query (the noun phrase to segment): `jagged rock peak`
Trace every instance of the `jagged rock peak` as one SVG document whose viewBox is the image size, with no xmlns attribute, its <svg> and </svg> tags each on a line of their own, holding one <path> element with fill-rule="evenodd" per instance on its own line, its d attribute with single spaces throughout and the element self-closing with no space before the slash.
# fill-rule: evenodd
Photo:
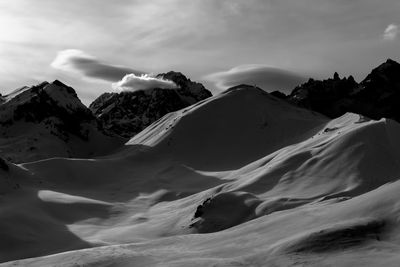
<svg viewBox="0 0 400 267">
<path fill-rule="evenodd" d="M 382 79 L 381 83 L 382 82 L 386 82 L 390 81 L 392 82 L 396 81 L 396 82 L 400 81 L 400 64 L 395 61 L 391 59 L 387 59 L 387 61 L 383 63 L 376 68 L 372 70 L 370 74 L 366 77 L 362 84 L 368 82 L 373 79 Z"/>
<path fill-rule="evenodd" d="M 173 81 L 174 82 L 179 86 L 182 85 L 187 82 L 191 80 L 187 78 L 187 77 L 180 72 L 172 71 L 170 71 L 166 73 L 161 73 L 156 76 L 157 78 L 161 78 Z"/>
<path fill-rule="evenodd" d="M 335 80 L 340 80 L 340 77 L 338 73 L 336 72 L 335 71 L 333 78 Z"/>
<path fill-rule="evenodd" d="M 75 90 L 71 87 L 56 79 L 57 80 L 54 80 L 51 84 L 67 89 L 67 91 L 73 95 L 78 98 L 78 97 Z"/>
</svg>

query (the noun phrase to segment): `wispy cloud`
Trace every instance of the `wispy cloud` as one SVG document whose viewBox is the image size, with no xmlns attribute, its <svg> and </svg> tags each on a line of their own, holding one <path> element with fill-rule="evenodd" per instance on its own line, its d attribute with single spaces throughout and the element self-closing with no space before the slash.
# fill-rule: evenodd
<svg viewBox="0 0 400 267">
<path fill-rule="evenodd" d="M 264 65 L 242 65 L 233 68 L 227 71 L 219 72 L 206 76 L 206 79 L 215 83 L 218 88 L 224 89 L 241 84 L 255 85 L 262 88 L 267 91 L 279 90 L 288 92 L 297 85 L 306 80 L 305 78 L 298 74 L 286 70 Z"/>
<path fill-rule="evenodd" d="M 383 37 L 386 40 L 390 40 L 388 41 L 394 40 L 396 39 L 400 31 L 399 25 L 393 24 L 391 24 L 387 26 L 384 32 Z"/>
<path fill-rule="evenodd" d="M 94 57 L 80 50 L 72 49 L 68 49 L 59 52 L 54 60 L 51 64 L 52 67 L 61 70 L 71 72 L 76 72 L 81 74 L 89 78 L 99 79 L 114 82 L 121 80 L 125 75 L 132 73 L 139 75 L 144 74 L 144 72 L 138 71 L 127 67 L 108 64 L 100 61 Z"/>
<path fill-rule="evenodd" d="M 114 90 L 121 91 L 131 91 L 144 90 L 156 88 L 165 89 L 171 89 L 179 87 L 172 81 L 160 78 L 155 77 L 147 74 L 140 75 L 130 74 L 124 76 L 121 80 L 116 83 L 112 84 Z"/>
</svg>

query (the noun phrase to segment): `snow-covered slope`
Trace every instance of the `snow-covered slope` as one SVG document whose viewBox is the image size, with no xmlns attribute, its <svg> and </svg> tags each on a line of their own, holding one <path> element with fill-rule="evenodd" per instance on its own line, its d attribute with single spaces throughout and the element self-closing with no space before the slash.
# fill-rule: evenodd
<svg viewBox="0 0 400 267">
<path fill-rule="evenodd" d="M 171 153 L 178 160 L 192 167 L 208 170 L 213 169 L 219 170 L 237 168 L 287 145 L 293 144 L 318 131 L 327 122 L 327 118 L 319 114 L 303 109 L 298 108 L 272 96 L 261 89 L 251 86 L 243 85 L 231 89 L 217 96 L 207 99 L 185 109 L 169 114 L 134 137 L 126 144 L 130 145 L 139 144 L 153 147 L 166 153 Z"/>
<path fill-rule="evenodd" d="M 0 247 L 2 261 L 11 261 L 0 266 L 239 266 L 376 266 L 398 266 L 400 239 L 400 199 L 398 195 L 400 171 L 400 124 L 390 119 L 372 120 L 351 112 L 332 120 L 319 114 L 295 107 L 256 88 L 242 85 L 161 118 L 133 138 L 119 151 L 100 158 L 88 159 L 53 158 L 17 165 L 4 161 L 0 174 L 5 189 L 1 196 L 0 235 L 5 242 Z M 10 179 L 19 185 L 14 190 Z"/>
</svg>

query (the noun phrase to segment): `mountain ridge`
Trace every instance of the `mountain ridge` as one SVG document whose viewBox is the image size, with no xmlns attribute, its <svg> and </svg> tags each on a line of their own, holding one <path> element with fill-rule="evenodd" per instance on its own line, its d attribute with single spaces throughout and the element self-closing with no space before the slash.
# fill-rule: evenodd
<svg viewBox="0 0 400 267">
<path fill-rule="evenodd" d="M 348 112 L 352 112 L 366 116 L 375 119 L 390 118 L 400 122 L 400 109 L 397 103 L 400 101 L 400 81 L 399 77 L 400 69 L 400 64 L 393 60 L 388 59 L 370 72 L 360 83 L 357 83 L 352 76 L 341 78 L 336 72 L 333 78 L 322 80 L 315 80 L 311 78 L 305 83 L 294 88 L 292 92 L 288 95 L 278 91 L 272 92 L 272 94 L 293 104 L 319 112 L 331 118 L 336 118 Z"/>
</svg>

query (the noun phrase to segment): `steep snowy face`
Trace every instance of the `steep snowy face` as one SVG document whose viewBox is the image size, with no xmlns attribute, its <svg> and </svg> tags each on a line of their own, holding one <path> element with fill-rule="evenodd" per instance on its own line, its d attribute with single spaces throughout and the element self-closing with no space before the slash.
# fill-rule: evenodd
<svg viewBox="0 0 400 267">
<path fill-rule="evenodd" d="M 202 84 L 193 82 L 188 79 L 182 74 L 178 72 L 170 72 L 157 75 L 157 77 L 172 81 L 180 87 L 176 89 L 164 89 L 156 88 L 143 91 L 112 93 L 106 93 L 97 98 L 89 107 L 97 117 L 106 131 L 111 134 L 128 138 L 133 136 L 158 119 L 168 113 L 181 109 L 211 96 L 211 94 Z"/>
<path fill-rule="evenodd" d="M 57 80 L 51 83 L 46 82 L 30 87 L 23 87 L 7 95 L 3 96 L 4 101 L 0 105 L 0 145 L 1 153 L 9 160 L 16 162 L 38 159 L 55 156 L 64 156 L 66 157 L 86 154 L 87 147 L 91 141 L 90 139 L 93 135 L 102 136 L 107 139 L 108 137 L 103 134 L 97 122 L 96 118 L 92 113 L 79 99 L 74 89 Z M 81 143 L 82 152 L 78 147 L 77 143 Z M 85 149 L 85 153 L 81 154 Z"/>
</svg>

